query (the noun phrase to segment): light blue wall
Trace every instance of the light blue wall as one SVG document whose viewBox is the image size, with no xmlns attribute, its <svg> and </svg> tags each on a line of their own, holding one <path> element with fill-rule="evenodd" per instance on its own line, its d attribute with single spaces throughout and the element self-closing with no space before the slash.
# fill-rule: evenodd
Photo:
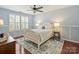
<svg viewBox="0 0 79 59">
<path fill-rule="evenodd" d="M 51 23 L 54 19 L 55 21 L 55 17 L 61 17 L 63 20 L 61 24 L 64 25 L 73 25 L 71 26 L 75 25 L 79 25 L 79 6 L 73 6 L 69 7 L 57 10 L 45 13 L 37 15 L 35 19 L 35 25 L 38 20 L 42 20 L 43 23 L 47 22 Z M 74 28 L 76 29 L 72 28 L 72 40 L 79 41 L 79 28 Z M 67 39 L 69 35 L 68 33 L 68 29 L 67 28 L 63 28 L 63 31 L 66 37 Z M 35 27 L 36 29 L 36 26 Z M 68 40 L 69 40 L 69 39 L 68 38 Z"/>
<path fill-rule="evenodd" d="M 6 26 L 5 25 L 9 25 L 9 14 L 21 15 L 19 16 L 23 15 L 21 16 L 28 16 L 29 18 L 29 28 L 33 28 L 33 22 L 34 16 L 32 15 L 23 13 L 10 10 L 2 8 L 0 8 L 0 17 L 3 18 L 4 22 L 4 26 L 5 27 L 1 27 L 0 29 L 0 33 L 7 32 L 8 30 L 8 26 Z"/>
</svg>

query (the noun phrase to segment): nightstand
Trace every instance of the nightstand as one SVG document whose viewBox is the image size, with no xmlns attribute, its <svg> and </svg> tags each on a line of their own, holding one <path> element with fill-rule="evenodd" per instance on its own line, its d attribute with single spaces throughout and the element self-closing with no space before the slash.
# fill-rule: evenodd
<svg viewBox="0 0 79 59">
<path fill-rule="evenodd" d="M 60 41 L 61 37 L 60 39 L 60 32 L 54 32 L 53 35 L 53 39 L 59 41 Z"/>
</svg>

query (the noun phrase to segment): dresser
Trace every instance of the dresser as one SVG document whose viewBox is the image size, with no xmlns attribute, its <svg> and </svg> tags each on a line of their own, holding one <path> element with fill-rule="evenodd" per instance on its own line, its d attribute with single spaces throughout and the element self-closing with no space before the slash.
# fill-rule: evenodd
<svg viewBox="0 0 79 59">
<path fill-rule="evenodd" d="M 16 52 L 16 41 L 10 36 L 9 36 L 6 42 L 0 43 L 0 54 L 15 54 Z"/>
</svg>

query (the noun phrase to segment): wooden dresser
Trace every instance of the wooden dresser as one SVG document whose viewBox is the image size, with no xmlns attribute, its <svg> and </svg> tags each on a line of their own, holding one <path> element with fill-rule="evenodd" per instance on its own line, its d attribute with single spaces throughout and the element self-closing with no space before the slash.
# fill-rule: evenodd
<svg viewBox="0 0 79 59">
<path fill-rule="evenodd" d="M 3 43 L 0 43 L 0 54 L 15 54 L 16 52 L 16 42 L 13 38 L 9 36 L 7 41 Z"/>
</svg>

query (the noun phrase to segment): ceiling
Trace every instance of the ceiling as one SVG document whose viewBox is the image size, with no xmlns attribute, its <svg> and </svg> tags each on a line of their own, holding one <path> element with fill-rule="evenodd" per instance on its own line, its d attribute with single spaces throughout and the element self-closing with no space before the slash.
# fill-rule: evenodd
<svg viewBox="0 0 79 59">
<path fill-rule="evenodd" d="M 21 12 L 30 14 L 34 14 L 32 11 L 27 11 L 32 9 L 29 8 L 33 6 L 34 5 L 0 5 L 1 8 L 4 8 L 12 10 Z M 45 7 L 42 9 L 41 10 L 45 12 L 37 12 L 36 14 L 38 14 L 46 12 L 53 11 L 59 9 L 70 7 L 72 5 L 39 5 Z"/>
</svg>

